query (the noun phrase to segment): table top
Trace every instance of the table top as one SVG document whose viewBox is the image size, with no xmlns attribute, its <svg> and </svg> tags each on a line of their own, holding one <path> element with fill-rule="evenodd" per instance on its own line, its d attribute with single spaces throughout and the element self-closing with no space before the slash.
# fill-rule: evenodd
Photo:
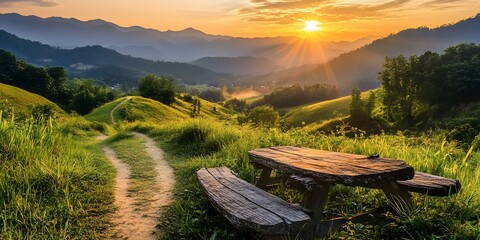
<svg viewBox="0 0 480 240">
<path fill-rule="evenodd" d="M 313 178 L 317 181 L 332 184 L 341 184 L 349 186 L 357 186 L 370 187 L 380 184 L 400 180 L 407 180 L 413 178 L 414 174 L 414 169 L 403 161 L 399 160 L 383 158 L 371 158 L 361 155 L 333 152 L 299 147 L 283 146 L 275 147 L 257 149 L 249 151 L 250 162 L 255 163 L 285 172 L 291 174 Z"/>
</svg>

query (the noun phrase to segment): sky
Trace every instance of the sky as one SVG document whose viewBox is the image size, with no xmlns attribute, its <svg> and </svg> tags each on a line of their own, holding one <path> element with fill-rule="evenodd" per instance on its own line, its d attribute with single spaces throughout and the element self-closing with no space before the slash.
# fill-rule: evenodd
<svg viewBox="0 0 480 240">
<path fill-rule="evenodd" d="M 460 20 L 474 16 L 480 12 L 480 0 L 187 0 L 54 0 L 0 0 L 0 13 L 9 13 L 13 12 L 25 15 L 34 15 L 42 17 L 56 16 L 83 20 L 102 19 L 124 26 L 139 26 L 161 30 L 179 30 L 192 27 L 207 33 L 243 37 L 305 36 L 305 21 L 318 20 L 318 30 L 309 34 L 326 41 L 332 41 L 353 40 L 368 36 L 380 37 L 395 33 L 406 28 L 414 28 L 422 26 L 435 27 L 456 22 Z"/>
</svg>

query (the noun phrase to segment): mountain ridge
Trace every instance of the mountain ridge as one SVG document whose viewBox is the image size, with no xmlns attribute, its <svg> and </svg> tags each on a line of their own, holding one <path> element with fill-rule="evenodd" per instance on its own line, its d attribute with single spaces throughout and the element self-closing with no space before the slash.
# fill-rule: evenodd
<svg viewBox="0 0 480 240">
<path fill-rule="evenodd" d="M 268 85 L 274 82 L 280 85 L 289 85 L 293 84 L 308 85 L 318 83 L 334 84 L 338 86 L 344 94 L 349 94 L 352 88 L 358 88 L 363 91 L 375 88 L 381 85 L 377 75 L 381 70 L 385 57 L 394 57 L 400 55 L 408 56 L 422 54 L 427 51 L 437 52 L 441 52 L 449 47 L 462 43 L 480 43 L 480 13 L 475 16 L 452 24 L 445 25 L 435 28 L 422 27 L 406 29 L 399 32 L 380 39 L 378 39 L 369 44 L 352 51 L 344 53 L 333 59 L 325 63 L 316 65 L 313 69 L 303 71 L 299 73 L 286 75 L 277 73 L 273 73 L 258 77 L 247 79 L 246 82 L 259 85 Z"/>
<path fill-rule="evenodd" d="M 286 62 L 278 62 L 299 46 L 304 43 L 305 39 L 294 37 L 246 38 L 208 34 L 193 28 L 187 28 L 177 31 L 161 31 L 150 28 L 144 28 L 139 26 L 123 27 L 107 21 L 99 19 L 84 21 L 72 18 L 63 18 L 59 17 L 43 18 L 35 16 L 25 16 L 15 13 L 0 14 L 0 28 L 20 37 L 64 48 L 71 48 L 92 45 L 100 45 L 104 47 L 113 46 L 123 54 L 156 60 L 190 62 L 200 58 L 209 56 L 216 57 L 235 57 L 246 56 L 267 58 L 279 65 L 286 65 Z M 311 44 L 319 46 L 310 50 L 315 51 L 304 58 L 301 53 L 295 57 L 294 65 L 298 65 L 315 62 L 324 62 L 346 51 L 354 49 L 372 41 L 373 36 L 366 39 L 359 39 L 348 44 L 342 43 L 316 41 Z M 137 51 L 130 46 L 143 47 L 148 46 L 158 50 L 153 54 L 149 54 L 142 51 Z M 265 52 L 264 49 L 271 49 Z"/>
<path fill-rule="evenodd" d="M 32 64 L 40 66 L 61 66 L 66 69 L 70 77 L 80 77 L 93 78 L 106 83 L 111 86 L 118 84 L 130 86 L 136 86 L 138 79 L 144 75 L 148 74 L 169 75 L 173 76 L 182 83 L 189 84 L 204 84 L 217 85 L 220 80 L 229 78 L 229 75 L 218 73 L 212 71 L 198 66 L 185 63 L 154 61 L 123 55 L 114 50 L 101 47 L 97 45 L 67 49 L 54 48 L 49 45 L 20 38 L 6 31 L 0 30 L 0 47 L 14 54 L 20 59 Z"/>
</svg>

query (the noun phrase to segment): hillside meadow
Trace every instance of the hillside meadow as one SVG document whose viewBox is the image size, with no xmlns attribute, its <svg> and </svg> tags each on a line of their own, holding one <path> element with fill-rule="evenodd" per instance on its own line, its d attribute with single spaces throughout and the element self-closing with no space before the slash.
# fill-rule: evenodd
<svg viewBox="0 0 480 240">
<path fill-rule="evenodd" d="M 111 145 L 120 152 L 130 154 L 137 149 L 140 157 L 142 150 L 128 132 L 135 131 L 142 132 L 154 138 L 166 154 L 166 158 L 175 171 L 176 179 L 174 202 L 159 221 L 159 225 L 163 232 L 162 239 L 252 239 L 251 234 L 233 229 L 227 221 L 212 208 L 197 182 L 195 171 L 203 167 L 227 166 L 239 174 L 241 178 L 254 183 L 258 173 L 249 162 L 247 153 L 250 149 L 283 145 L 300 146 L 340 152 L 373 155 L 404 160 L 417 170 L 459 180 L 463 189 L 456 195 L 440 198 L 414 194 L 415 208 L 413 212 L 399 216 L 389 216 L 393 221 L 389 224 L 380 226 L 351 224 L 343 231 L 329 237 L 331 239 L 443 239 L 476 239 L 480 234 L 480 199 L 476 191 L 480 186 L 480 155 L 477 150 L 478 139 L 466 148 L 453 140 L 447 140 L 448 131 L 434 130 L 415 134 L 404 132 L 392 134 L 367 135 L 359 134 L 352 136 L 346 129 L 337 129 L 335 133 L 325 134 L 310 131 L 306 128 L 293 128 L 289 129 L 254 127 L 248 124 L 238 125 L 233 111 L 201 99 L 201 113 L 192 119 L 191 115 L 192 104 L 178 97 L 175 103 L 169 106 L 141 97 L 134 96 L 118 99 L 98 108 L 85 117 L 71 115 L 66 118 L 22 121 L 2 118 L 0 128 L 2 141 L 0 183 L 1 205 L 0 238 L 11 239 L 27 239 L 39 236 L 43 239 L 103 239 L 110 220 L 108 215 L 115 210 L 113 203 L 113 180 L 115 172 L 112 166 L 104 157 L 101 148 L 104 144 Z M 329 217 L 347 217 L 366 210 L 389 205 L 383 193 L 377 190 L 336 186 L 331 193 L 325 214 Z M 280 187 L 269 191 L 293 203 L 299 203 L 302 199 L 298 192 Z M 348 97 L 316 104 L 328 109 L 335 105 L 347 105 Z M 102 144 L 93 139 L 102 133 L 114 137 Z M 110 118 L 111 111 L 123 102 L 113 113 L 117 123 L 113 124 Z"/>
<path fill-rule="evenodd" d="M 414 136 L 408 136 L 400 132 L 395 135 L 358 136 L 353 138 L 347 137 L 340 132 L 335 135 L 311 134 L 299 128 L 283 132 L 276 129 L 262 129 L 225 122 L 212 122 L 205 119 L 188 120 L 164 123 L 132 123 L 125 125 L 125 129 L 143 132 L 155 138 L 166 151 L 171 164 L 176 171 L 177 183 L 175 194 L 175 202 L 169 209 L 168 214 L 161 222 L 161 226 L 166 232 L 165 239 L 198 239 L 219 238 L 250 239 L 250 235 L 233 230 L 219 214 L 211 208 L 205 196 L 200 189 L 195 176 L 196 171 L 203 167 L 228 166 L 247 181 L 254 182 L 258 172 L 249 164 L 247 151 L 255 148 L 284 145 L 300 146 L 333 151 L 368 155 L 377 154 L 384 157 L 404 160 L 417 170 L 460 180 L 462 184 L 462 192 L 453 196 L 440 198 L 414 194 L 414 200 L 417 204 L 413 212 L 399 217 L 391 216 L 395 222 L 384 226 L 374 226 L 357 224 L 349 226 L 346 230 L 330 237 L 331 239 L 346 238 L 364 239 L 369 238 L 381 239 L 404 238 L 441 238 L 474 239 L 480 235 L 479 213 L 480 200 L 477 194 L 480 172 L 477 167 L 480 161 L 480 154 L 459 148 L 455 142 L 447 142 L 443 131 L 433 131 Z M 331 194 L 326 213 L 329 217 L 352 216 L 359 212 L 389 204 L 381 191 L 337 186 Z M 290 190 L 279 188 L 271 191 L 291 202 L 300 202 L 300 195 Z"/>
</svg>

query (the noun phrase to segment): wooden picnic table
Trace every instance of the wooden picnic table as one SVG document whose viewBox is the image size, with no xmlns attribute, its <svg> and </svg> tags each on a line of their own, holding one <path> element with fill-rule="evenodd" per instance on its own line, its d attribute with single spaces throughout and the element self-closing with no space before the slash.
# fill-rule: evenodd
<svg viewBox="0 0 480 240">
<path fill-rule="evenodd" d="M 381 189 L 389 200 L 394 208 L 400 211 L 409 210 L 413 207 L 411 196 L 407 191 L 398 186 L 397 180 L 408 180 L 413 178 L 415 173 L 413 167 L 407 165 L 404 161 L 385 158 L 371 157 L 360 155 L 325 151 L 321 150 L 298 147 L 282 146 L 257 149 L 248 152 L 250 157 L 250 162 L 254 164 L 262 170 L 261 174 L 256 186 L 263 189 L 270 183 L 274 183 L 276 179 L 270 177 L 272 170 L 275 169 L 297 178 L 313 179 L 315 182 L 310 190 L 305 192 L 304 198 L 302 204 L 305 207 L 313 211 L 313 221 L 308 232 L 314 235 L 325 235 L 331 232 L 320 225 L 323 219 L 322 213 L 328 200 L 329 191 L 331 187 L 337 184 L 352 186 Z"/>
</svg>

